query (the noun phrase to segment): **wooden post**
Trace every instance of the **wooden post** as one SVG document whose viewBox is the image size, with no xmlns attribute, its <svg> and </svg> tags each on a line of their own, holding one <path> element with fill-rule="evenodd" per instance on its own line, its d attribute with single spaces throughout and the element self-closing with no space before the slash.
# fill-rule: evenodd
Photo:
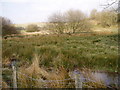
<svg viewBox="0 0 120 90">
<path fill-rule="evenodd" d="M 82 79 L 79 73 L 78 75 L 76 72 L 75 77 L 75 84 L 76 88 L 80 88 L 79 89 L 81 88 L 82 90 Z"/>
<path fill-rule="evenodd" d="M 18 74 L 16 72 L 15 61 L 13 61 L 12 64 L 13 76 L 13 88 L 17 88 L 17 78 L 16 74 Z"/>
</svg>

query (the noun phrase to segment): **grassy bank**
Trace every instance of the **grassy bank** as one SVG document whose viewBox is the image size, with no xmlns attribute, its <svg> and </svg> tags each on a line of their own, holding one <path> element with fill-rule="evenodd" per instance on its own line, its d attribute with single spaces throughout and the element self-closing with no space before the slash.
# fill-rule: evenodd
<svg viewBox="0 0 120 90">
<path fill-rule="evenodd" d="M 117 42 L 118 35 L 93 35 L 95 36 L 89 35 L 84 36 L 80 35 L 42 35 L 44 36 L 39 36 L 23 37 L 19 37 L 4 39 L 3 42 L 3 64 L 5 65 L 8 61 L 9 59 L 12 55 L 14 52 L 17 56 L 18 54 L 18 59 L 20 60 L 18 64 L 20 66 L 26 65 L 30 65 L 32 62 L 32 61 L 34 54 L 38 54 L 40 57 L 40 61 L 39 65 L 43 67 L 50 68 L 50 67 L 57 68 L 61 66 L 62 66 L 67 69 L 70 70 L 74 69 L 75 67 L 82 68 L 88 68 L 96 70 L 102 70 L 115 71 L 117 70 L 118 46 L 118 40 Z"/>
</svg>

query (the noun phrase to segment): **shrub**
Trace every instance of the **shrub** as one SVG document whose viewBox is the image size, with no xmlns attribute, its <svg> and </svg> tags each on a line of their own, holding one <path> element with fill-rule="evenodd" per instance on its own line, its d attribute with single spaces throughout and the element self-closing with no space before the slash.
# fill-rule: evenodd
<svg viewBox="0 0 120 90">
<path fill-rule="evenodd" d="M 116 24 L 117 20 L 117 14 L 115 12 L 111 11 L 105 11 L 101 12 L 101 17 L 100 22 L 103 27 L 109 26 L 109 27 Z"/>
<path fill-rule="evenodd" d="M 15 29 L 17 28 L 13 25 L 12 24 L 11 20 L 8 19 L 3 17 L 0 17 L 0 19 L 2 22 L 2 36 L 11 35 L 11 34 L 15 34 L 20 33 Z"/>
<path fill-rule="evenodd" d="M 18 32 L 14 26 L 12 25 L 3 25 L 2 28 L 2 36 L 4 36 L 14 34 L 18 34 Z"/>
<path fill-rule="evenodd" d="M 99 22 L 99 24 L 103 27 L 109 27 L 113 25 L 116 25 L 118 20 L 117 19 L 117 13 L 114 11 L 110 10 L 106 10 L 99 12 L 95 11 L 97 10 L 92 10 L 91 13 L 90 18 L 95 20 Z"/>
<path fill-rule="evenodd" d="M 60 34 L 64 33 L 65 19 L 63 14 L 61 13 L 56 13 L 52 14 L 49 18 L 49 22 L 52 24 L 49 24 L 49 28 L 53 30 L 55 32 L 56 32 Z"/>
<path fill-rule="evenodd" d="M 31 25 L 28 25 L 26 29 L 28 33 L 29 32 L 35 32 L 39 30 L 37 25 L 33 24 L 29 24 Z"/>
</svg>

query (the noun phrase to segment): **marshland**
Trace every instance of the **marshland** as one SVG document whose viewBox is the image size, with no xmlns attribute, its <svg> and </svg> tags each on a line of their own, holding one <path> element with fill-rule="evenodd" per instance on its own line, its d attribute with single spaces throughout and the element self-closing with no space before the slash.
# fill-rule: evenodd
<svg viewBox="0 0 120 90">
<path fill-rule="evenodd" d="M 63 12 L 57 12 L 53 13 L 47 17 L 47 22 L 33 22 L 18 24 L 20 23 L 14 23 L 8 18 L 1 16 L 0 17 L 2 21 L 2 70 L 2 87 L 5 88 L 63 88 L 77 88 L 80 84 L 80 88 L 118 88 L 119 84 L 118 77 L 119 79 L 118 57 L 119 59 L 118 52 L 119 42 L 118 23 L 120 22 L 119 17 L 119 13 L 111 8 L 103 9 L 100 11 L 96 9 L 92 9 L 89 15 L 81 10 L 79 9 L 70 9 Z M 23 5 L 19 3 L 18 5 Z"/>
</svg>

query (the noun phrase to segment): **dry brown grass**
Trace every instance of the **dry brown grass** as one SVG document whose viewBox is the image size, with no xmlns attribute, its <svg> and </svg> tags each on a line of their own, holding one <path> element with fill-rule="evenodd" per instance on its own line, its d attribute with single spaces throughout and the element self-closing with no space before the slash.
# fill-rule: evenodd
<svg viewBox="0 0 120 90">
<path fill-rule="evenodd" d="M 6 66 L 10 64 L 10 62 L 9 58 L 7 58 L 3 60 L 2 63 L 3 66 Z"/>
<path fill-rule="evenodd" d="M 105 31 L 103 32 L 95 32 L 96 35 L 110 35 L 115 34 L 113 32 L 109 32 Z"/>
<path fill-rule="evenodd" d="M 47 76 L 48 75 L 46 71 L 45 70 L 40 68 L 39 65 L 39 61 L 37 55 L 34 56 L 36 57 L 34 57 L 32 65 L 27 68 L 24 67 L 20 68 L 20 72 L 22 72 L 18 74 L 19 80 L 18 78 L 18 83 L 19 81 L 21 85 L 19 86 L 21 87 L 28 88 L 32 87 L 33 88 L 38 87 L 38 88 L 42 87 L 43 83 L 38 81 L 37 82 L 38 78 L 40 81 L 42 79 L 43 75 Z M 36 79 L 37 79 L 37 80 L 33 80 L 31 78 L 32 78 Z M 30 79 L 29 77 L 30 77 L 31 77 Z"/>
<path fill-rule="evenodd" d="M 70 76 L 69 76 L 68 72 L 64 68 L 61 67 L 56 71 L 56 73 L 54 72 L 49 73 L 49 76 L 47 77 L 48 80 L 56 80 L 56 82 L 50 83 L 48 84 L 48 87 L 51 87 L 51 88 L 67 88 L 67 87 L 71 87 L 72 88 L 74 87 L 74 85 L 72 85 L 70 86 L 68 85 L 69 83 L 74 83 L 74 81 L 71 80 L 65 80 L 66 79 L 70 78 Z M 63 81 L 57 81 L 57 80 L 63 80 Z M 65 80 L 65 81 L 64 80 Z"/>
<path fill-rule="evenodd" d="M 2 88 L 9 88 L 9 87 L 5 81 L 2 81 Z"/>
<path fill-rule="evenodd" d="M 62 82 L 62 83 L 59 81 L 52 81 L 51 83 L 51 80 L 63 80 L 67 78 L 70 78 L 68 73 L 65 69 L 61 67 L 62 68 L 58 68 L 60 69 L 55 71 L 57 72 L 53 71 L 55 72 L 49 72 L 43 68 L 40 68 L 39 63 L 39 56 L 35 55 L 35 57 L 34 57 L 32 65 L 27 68 L 20 68 L 20 72 L 22 72 L 18 74 L 19 79 L 18 77 L 19 86 L 23 88 L 23 87 L 26 88 L 40 88 L 44 87 L 55 88 L 62 88 L 71 87 L 68 85 L 67 85 L 70 81 L 71 83 L 74 82 L 70 80 Z M 30 80 L 32 79 L 28 77 L 31 77 L 35 79 L 37 80 Z M 47 82 L 42 82 L 43 79 L 43 81 L 47 80 Z M 72 87 L 75 87 L 73 86 L 75 85 L 71 86 Z M 38 80 L 40 81 L 37 81 Z"/>
</svg>

